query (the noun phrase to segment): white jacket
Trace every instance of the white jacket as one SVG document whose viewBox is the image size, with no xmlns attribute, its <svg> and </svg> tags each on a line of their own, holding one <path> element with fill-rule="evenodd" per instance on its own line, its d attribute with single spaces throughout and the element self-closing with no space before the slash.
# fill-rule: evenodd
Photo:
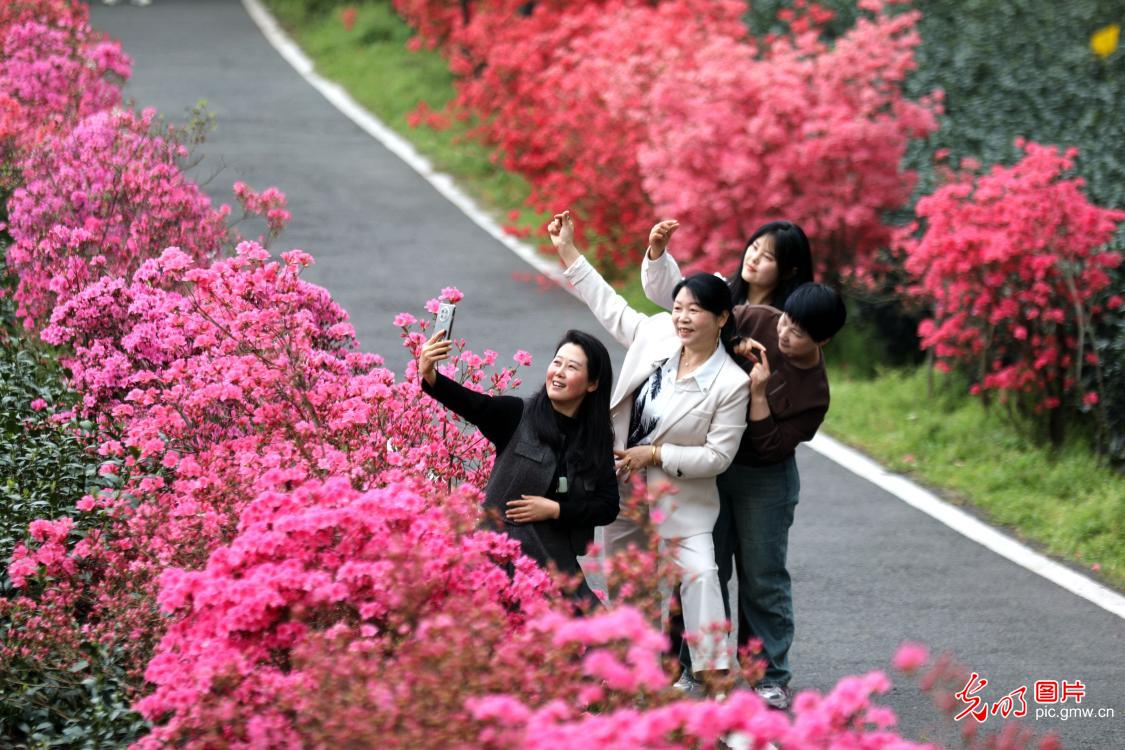
<svg viewBox="0 0 1125 750">
<path fill-rule="evenodd" d="M 729 467 L 737 451 L 746 423 L 749 396 L 748 377 L 724 350 L 722 366 L 711 385 L 693 392 L 677 392 L 680 398 L 662 418 L 652 443 L 660 446 L 662 466 L 647 468 L 647 483 L 651 492 L 668 482 L 678 491 L 661 495 L 655 504 L 664 516 L 657 528 L 663 538 L 680 538 L 713 531 L 720 509 L 715 477 Z M 674 355 L 681 345 L 668 312 L 648 316 L 633 310 L 583 257 L 563 273 L 608 333 L 627 348 L 610 399 L 616 449 L 624 449 L 635 392 L 661 362 Z"/>
</svg>

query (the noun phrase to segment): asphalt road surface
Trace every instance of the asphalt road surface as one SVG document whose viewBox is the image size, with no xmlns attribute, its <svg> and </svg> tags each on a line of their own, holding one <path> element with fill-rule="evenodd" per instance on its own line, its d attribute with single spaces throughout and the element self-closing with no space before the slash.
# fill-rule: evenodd
<svg viewBox="0 0 1125 750">
<path fill-rule="evenodd" d="M 317 259 L 305 278 L 326 288 L 349 313 L 365 350 L 380 352 L 398 371 L 406 361 L 390 319 L 399 311 L 418 312 L 443 286 L 456 285 L 467 295 L 457 314 L 457 331 L 474 349 L 494 348 L 506 359 L 517 349 L 530 350 L 536 361 L 527 379 L 537 380 L 561 331 L 571 327 L 602 333 L 581 303 L 561 290 L 544 292 L 512 275 L 532 270 L 462 214 L 414 172 L 338 112 L 278 55 L 236 0 L 157 0 L 149 7 L 93 5 L 93 24 L 121 40 L 136 65 L 126 92 L 140 106 L 154 106 L 175 123 L 198 100 L 205 99 L 218 124 L 203 149 L 207 161 L 194 173 L 217 201 L 233 202 L 230 185 L 241 178 L 257 189 L 276 184 L 287 194 L 294 219 L 274 250 L 301 247 Z M 803 488 L 790 545 L 798 634 L 791 656 L 796 688 L 827 689 L 845 675 L 886 668 L 897 644 L 909 638 L 955 653 L 961 662 L 990 681 L 980 696 L 990 703 L 1025 685 L 1031 699 L 1035 680 L 1082 681 L 1086 694 L 1079 708 L 1093 708 L 1094 718 L 1036 719 L 1033 700 L 1023 725 L 1035 731 L 1057 730 L 1068 748 L 1125 749 L 1125 626 L 1121 619 L 975 544 L 810 450 L 798 452 Z M 901 679 L 884 702 L 897 711 L 903 733 L 918 740 L 956 736 L 907 679 Z M 1098 709 L 1114 709 L 1116 718 L 1096 718 Z M 989 718 L 981 729 L 998 727 L 998 718 Z M 622 349 L 613 344 L 610 351 L 619 363 Z"/>
</svg>

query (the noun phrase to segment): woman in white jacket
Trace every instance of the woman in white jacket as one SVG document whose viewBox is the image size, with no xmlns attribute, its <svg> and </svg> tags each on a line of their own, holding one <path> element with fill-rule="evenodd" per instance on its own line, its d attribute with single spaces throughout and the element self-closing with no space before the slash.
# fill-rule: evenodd
<svg viewBox="0 0 1125 750">
<path fill-rule="evenodd" d="M 573 221 L 568 211 L 555 216 L 547 229 L 565 267 L 565 275 L 608 333 L 628 349 L 610 400 L 618 468 L 623 478 L 643 469 L 650 491 L 671 483 L 677 491 L 659 496 L 654 505 L 661 511 L 657 530 L 673 552 L 681 571 L 680 593 L 695 673 L 730 668 L 723 627 L 726 620 L 718 579 L 712 532 L 720 507 L 715 477 L 730 466 L 745 429 L 749 394 L 748 377 L 731 357 L 732 307 L 729 290 L 721 279 L 704 273 L 689 277 L 675 288 L 673 311 L 649 316 L 632 309 L 582 256 L 575 244 Z M 645 542 L 635 523 L 620 518 L 606 528 L 607 553 Z"/>
</svg>

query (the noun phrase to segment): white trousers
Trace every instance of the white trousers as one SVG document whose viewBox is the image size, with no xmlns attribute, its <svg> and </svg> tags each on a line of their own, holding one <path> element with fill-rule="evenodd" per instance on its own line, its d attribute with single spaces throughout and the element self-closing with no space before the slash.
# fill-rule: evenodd
<svg viewBox="0 0 1125 750">
<path fill-rule="evenodd" d="M 730 657 L 727 645 L 727 621 L 720 587 L 712 532 L 706 532 L 683 538 L 662 540 L 673 555 L 680 572 L 680 596 L 686 637 L 695 671 L 714 669 L 729 669 Z M 640 527 L 631 520 L 619 518 L 604 528 L 606 554 L 612 555 L 630 546 L 644 549 L 648 541 Z M 667 597 L 663 610 L 668 611 Z"/>
</svg>

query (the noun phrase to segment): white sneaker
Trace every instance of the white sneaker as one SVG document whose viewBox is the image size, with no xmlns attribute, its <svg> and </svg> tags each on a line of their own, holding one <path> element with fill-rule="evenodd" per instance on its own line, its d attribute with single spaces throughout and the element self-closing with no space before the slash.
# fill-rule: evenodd
<svg viewBox="0 0 1125 750">
<path fill-rule="evenodd" d="M 756 693 L 769 707 L 780 710 L 785 710 L 789 708 L 791 700 L 791 695 L 789 690 L 786 686 L 776 685 L 760 685 L 755 688 Z"/>
<path fill-rule="evenodd" d="M 704 685 L 695 678 L 688 670 L 684 670 L 672 687 L 688 696 L 696 698 L 701 698 L 705 697 Z"/>
</svg>

